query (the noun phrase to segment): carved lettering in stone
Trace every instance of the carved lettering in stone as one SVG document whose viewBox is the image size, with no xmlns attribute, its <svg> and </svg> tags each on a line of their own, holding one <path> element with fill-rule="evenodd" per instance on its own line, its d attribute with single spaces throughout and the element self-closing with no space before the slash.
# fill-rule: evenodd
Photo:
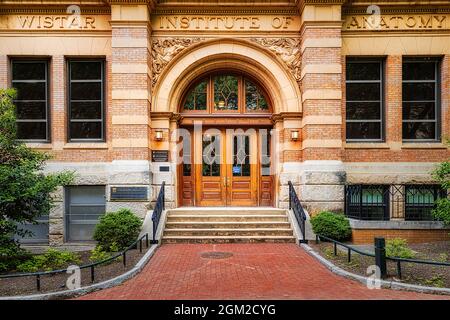
<svg viewBox="0 0 450 320">
<path fill-rule="evenodd" d="M 272 52 L 276 54 L 285 63 L 296 80 L 299 81 L 301 80 L 301 60 L 300 43 L 300 39 L 294 38 L 252 38 L 251 40 L 268 49 Z"/>
<path fill-rule="evenodd" d="M 203 38 L 165 38 L 163 39 L 154 39 L 152 42 L 152 85 L 154 86 L 158 80 L 160 75 L 168 63 L 178 54 L 183 50 L 193 44 L 201 41 Z"/>
</svg>

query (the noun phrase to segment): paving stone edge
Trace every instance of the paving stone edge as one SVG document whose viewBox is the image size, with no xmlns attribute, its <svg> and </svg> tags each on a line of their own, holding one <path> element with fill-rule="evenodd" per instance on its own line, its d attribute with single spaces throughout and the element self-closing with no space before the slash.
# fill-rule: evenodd
<svg viewBox="0 0 450 320">
<path fill-rule="evenodd" d="M 340 276 L 350 279 L 358 281 L 365 285 L 366 285 L 369 278 L 349 272 L 337 266 L 330 261 L 323 257 L 307 244 L 300 244 L 301 247 L 309 254 L 330 270 L 332 272 Z M 446 295 L 450 295 L 450 288 L 440 288 L 430 287 L 418 285 L 408 284 L 395 281 L 389 281 L 381 280 L 381 287 L 388 289 L 399 290 L 412 291 L 422 293 L 437 294 Z"/>
<path fill-rule="evenodd" d="M 0 297 L 0 300 L 40 300 L 63 299 L 71 298 L 87 294 L 88 293 L 112 287 L 119 285 L 138 274 L 144 267 L 153 255 L 159 245 L 152 245 L 140 260 L 136 264 L 133 268 L 122 274 L 114 278 L 106 280 L 102 282 L 87 286 L 76 289 L 54 292 L 40 294 L 26 295 L 12 296 Z"/>
</svg>

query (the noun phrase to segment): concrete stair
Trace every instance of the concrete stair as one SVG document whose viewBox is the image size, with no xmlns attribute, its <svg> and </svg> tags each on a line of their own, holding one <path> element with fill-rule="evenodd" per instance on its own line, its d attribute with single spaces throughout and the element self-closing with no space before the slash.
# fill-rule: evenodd
<svg viewBox="0 0 450 320">
<path fill-rule="evenodd" d="M 162 238 L 162 243 L 229 243 L 252 242 L 295 242 L 292 228 L 288 219 L 286 210 L 271 208 L 180 208 L 167 211 L 167 217 Z"/>
</svg>

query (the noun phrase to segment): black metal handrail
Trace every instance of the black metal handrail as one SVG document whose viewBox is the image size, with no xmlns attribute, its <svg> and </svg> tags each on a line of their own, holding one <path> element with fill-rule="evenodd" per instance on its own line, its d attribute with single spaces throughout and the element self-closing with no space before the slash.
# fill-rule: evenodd
<svg viewBox="0 0 450 320">
<path fill-rule="evenodd" d="M 306 237 L 305 222 L 307 218 L 302 205 L 298 197 L 293 185 L 291 181 L 288 181 L 289 191 L 289 209 L 292 210 L 296 218 L 302 234 L 302 239 L 299 241 L 302 243 L 307 243 Z"/>
<path fill-rule="evenodd" d="M 149 246 L 149 240 L 148 233 L 146 233 L 131 244 L 129 247 L 113 256 L 103 260 L 80 266 L 79 267 L 80 271 L 82 269 L 90 268 L 91 282 L 92 284 L 95 280 L 95 267 L 102 264 L 112 261 L 122 256 L 123 262 L 123 266 L 126 267 L 126 253 L 131 249 L 137 246 L 139 242 L 139 250 L 141 254 L 143 245 L 142 241 L 145 237 L 146 248 L 150 247 Z M 63 269 L 48 271 L 37 272 L 31 273 L 16 273 L 12 274 L 0 275 L 0 279 L 23 277 L 36 276 L 36 283 L 37 291 L 41 291 L 41 276 L 57 274 L 61 273 L 65 273 L 69 270 L 67 269 Z"/>
<path fill-rule="evenodd" d="M 429 260 L 412 259 L 395 257 L 387 257 L 387 256 L 383 259 L 390 260 L 396 262 L 397 272 L 399 279 L 402 279 L 401 262 L 410 263 L 424 264 L 438 266 L 450 266 L 450 262 L 441 262 Z M 376 254 L 371 253 L 360 250 L 353 247 L 352 246 L 322 235 L 316 235 L 316 243 L 318 243 L 320 239 L 325 239 L 325 240 L 333 243 L 334 249 L 334 255 L 337 255 L 337 245 L 347 248 L 348 262 L 351 262 L 351 252 L 353 251 L 361 255 L 372 257 L 376 259 Z"/>
<path fill-rule="evenodd" d="M 165 210 L 165 181 L 163 181 L 156 201 L 152 216 L 153 232 L 152 239 L 151 243 L 159 243 L 156 239 L 156 234 L 162 212 Z"/>
</svg>

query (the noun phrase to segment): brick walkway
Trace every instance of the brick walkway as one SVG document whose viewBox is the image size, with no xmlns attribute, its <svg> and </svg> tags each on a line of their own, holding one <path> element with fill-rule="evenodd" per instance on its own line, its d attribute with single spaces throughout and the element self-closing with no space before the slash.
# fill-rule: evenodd
<svg viewBox="0 0 450 320">
<path fill-rule="evenodd" d="M 95 292 L 79 298 L 82 299 L 437 299 L 450 297 L 429 295 L 409 292 L 390 290 L 370 290 L 360 283 L 343 278 L 332 273 L 295 244 L 168 244 L 160 247 L 142 272 L 132 279 L 117 287 Z M 233 256 L 223 259 L 213 259 L 200 257 L 202 253 L 211 251 L 232 252 Z"/>
</svg>

